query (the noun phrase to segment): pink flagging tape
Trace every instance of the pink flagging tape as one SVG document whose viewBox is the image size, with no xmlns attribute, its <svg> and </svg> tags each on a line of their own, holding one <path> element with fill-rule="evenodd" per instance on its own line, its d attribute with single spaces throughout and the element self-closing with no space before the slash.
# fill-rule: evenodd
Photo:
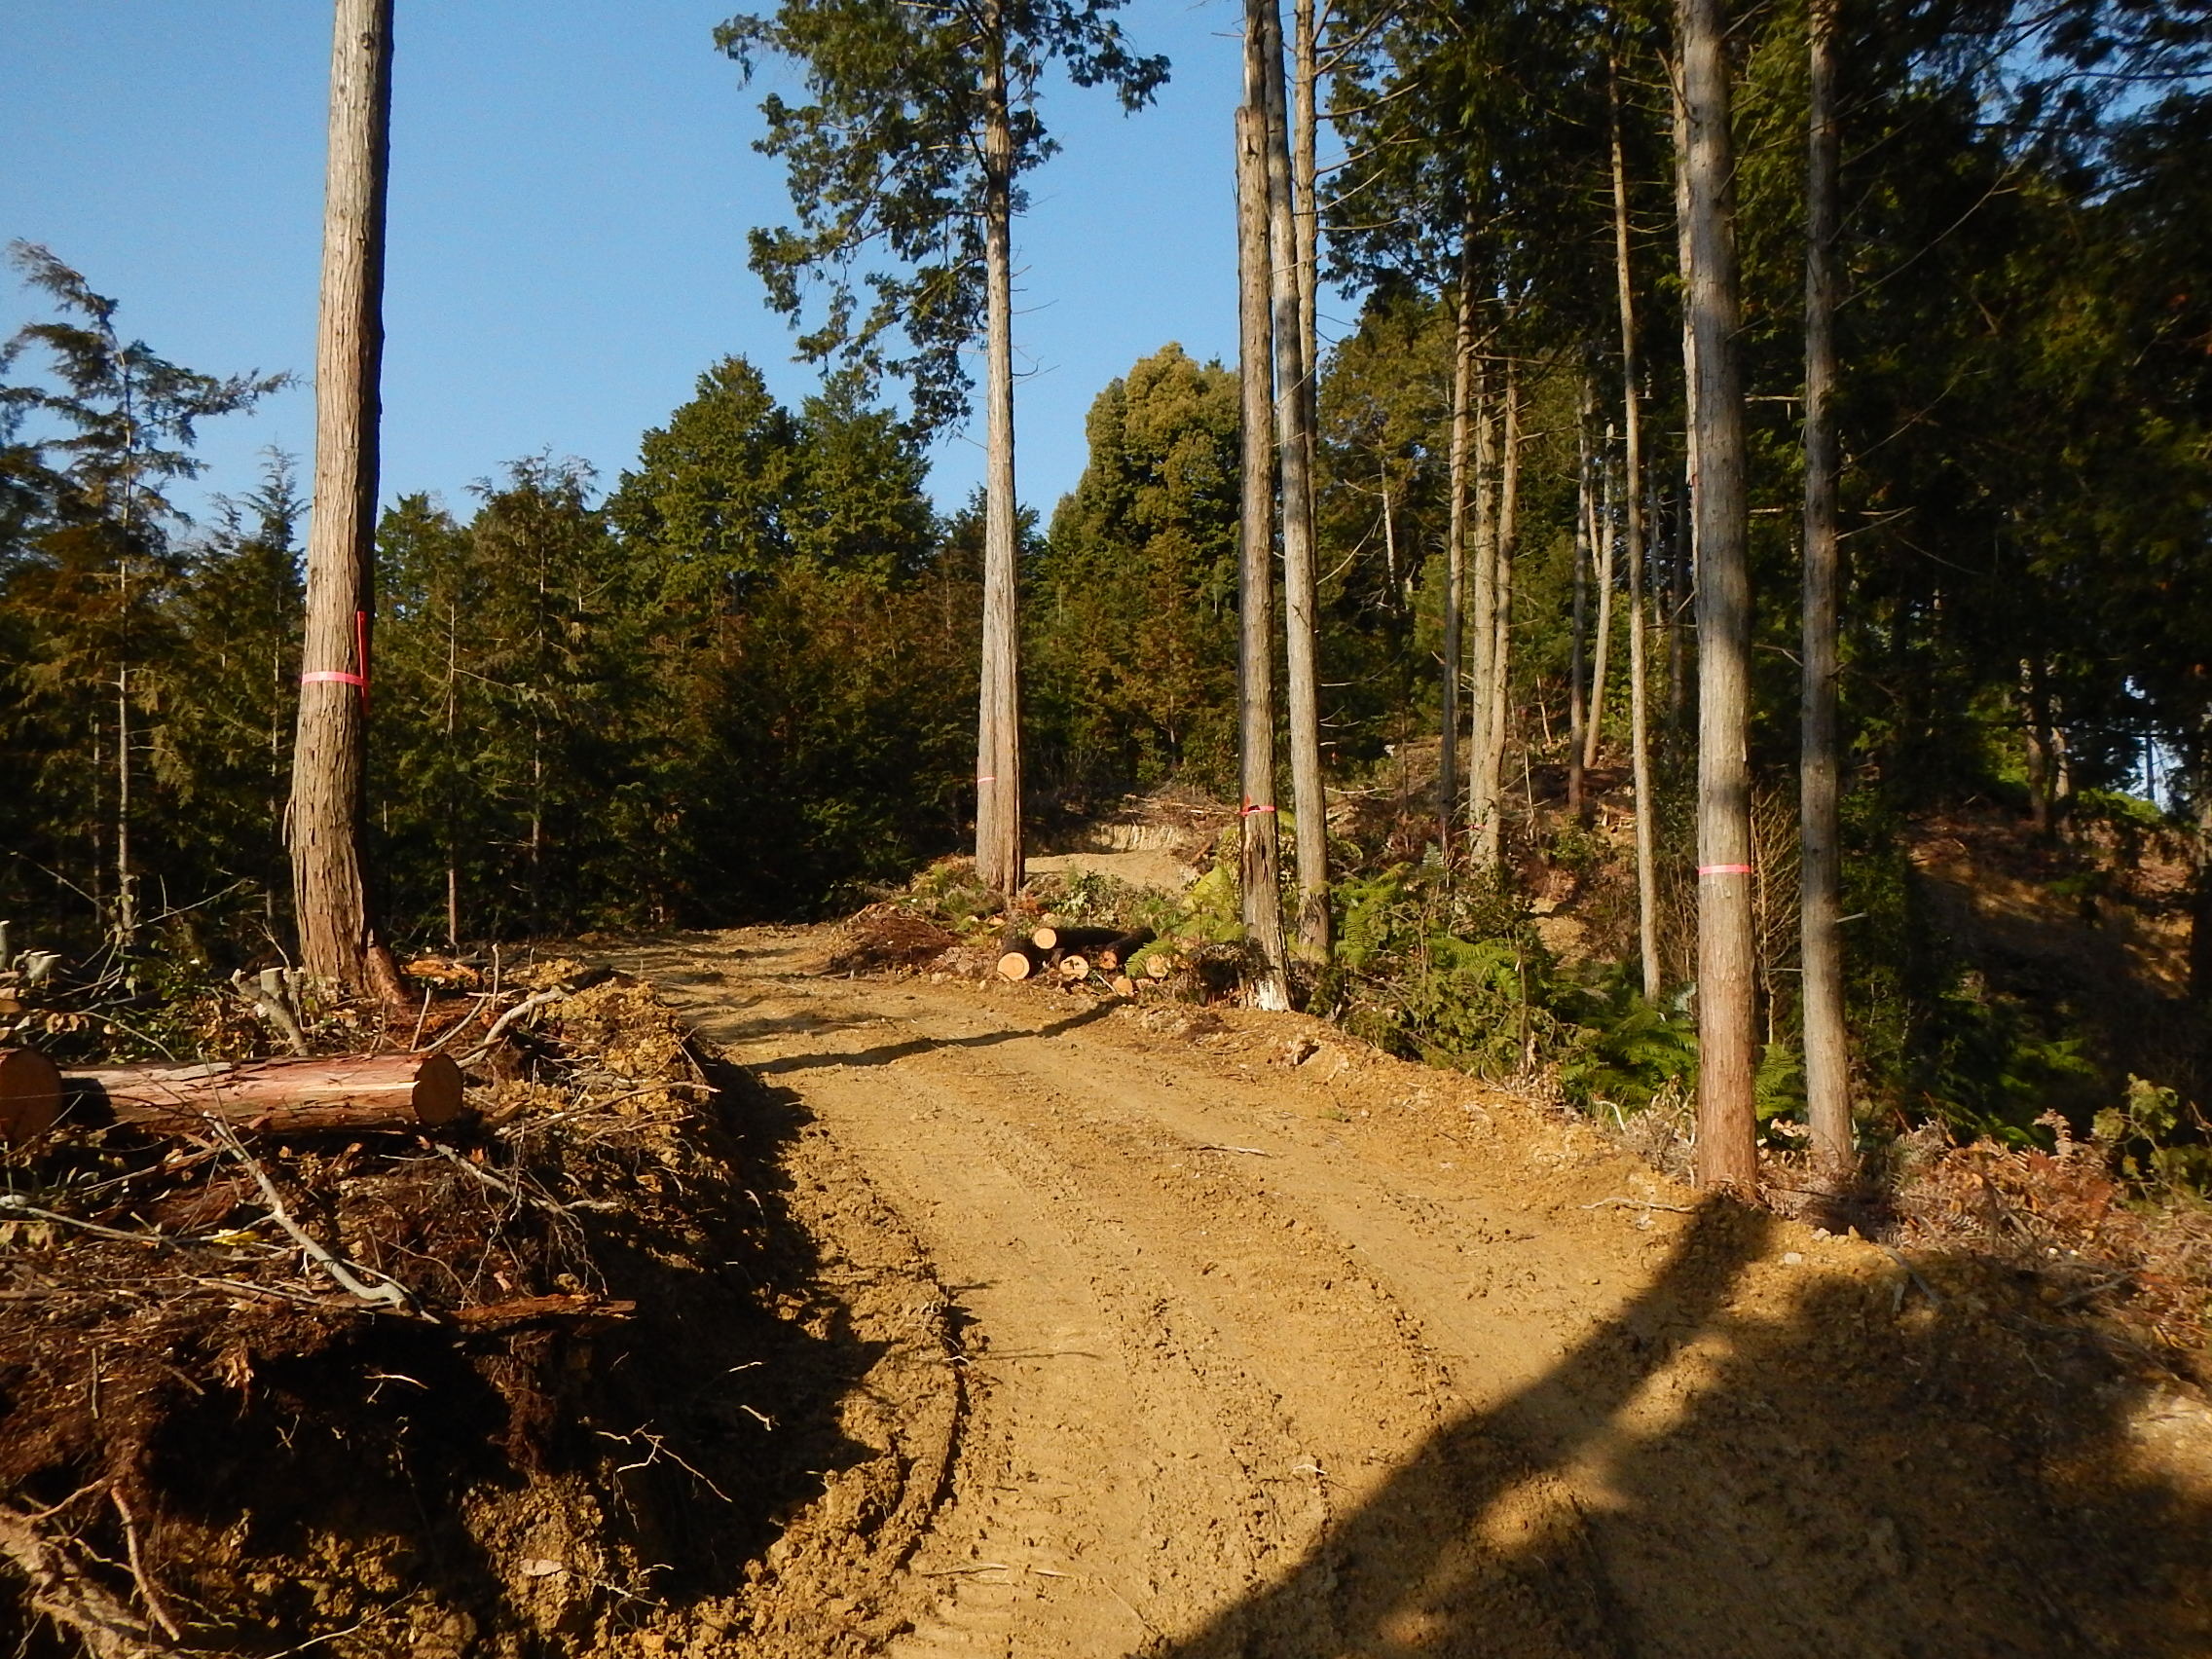
<svg viewBox="0 0 2212 1659">
<path fill-rule="evenodd" d="M 975 781 L 978 786 L 996 782 L 995 776 L 979 776 Z"/>
<path fill-rule="evenodd" d="M 1277 808 L 1272 805 L 1257 805 L 1247 802 L 1241 807 L 1239 816 L 1243 817 L 1258 814 L 1272 814 L 1276 812 Z"/>
<path fill-rule="evenodd" d="M 360 691 L 362 707 L 365 715 L 369 704 L 368 656 L 368 619 L 365 609 L 356 610 L 355 631 L 356 661 L 360 664 L 360 673 L 331 670 L 302 672 L 300 683 L 340 683 L 351 685 Z"/>
<path fill-rule="evenodd" d="M 1696 872 L 1701 876 L 1715 875 L 1748 875 L 1752 873 L 1752 866 L 1746 864 L 1699 866 Z"/>
</svg>

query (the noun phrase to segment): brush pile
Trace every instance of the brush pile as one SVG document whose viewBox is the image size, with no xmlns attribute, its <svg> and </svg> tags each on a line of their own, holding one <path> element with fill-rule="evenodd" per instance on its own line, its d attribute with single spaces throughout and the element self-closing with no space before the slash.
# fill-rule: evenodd
<svg viewBox="0 0 2212 1659">
<path fill-rule="evenodd" d="M 0 1635 L 27 1653 L 376 1653 L 651 1652 L 718 1630 L 757 1538 L 727 1513 L 755 1486 L 766 1428 L 773 1318 L 746 1274 L 762 1253 L 766 1217 L 721 1117 L 720 1074 L 640 982 L 560 962 L 511 991 L 426 1007 L 422 1030 L 466 1061 L 465 1109 L 448 1124 L 337 1131 L 204 1116 L 197 1124 L 92 1122 L 72 1111 L 37 1141 L 9 1149 L 0 1202 Z"/>
</svg>

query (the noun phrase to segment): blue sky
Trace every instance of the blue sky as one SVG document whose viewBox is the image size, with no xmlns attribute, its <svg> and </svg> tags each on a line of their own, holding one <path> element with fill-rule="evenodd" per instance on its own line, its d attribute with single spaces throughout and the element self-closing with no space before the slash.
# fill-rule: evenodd
<svg viewBox="0 0 2212 1659">
<path fill-rule="evenodd" d="M 430 488 L 462 507 L 468 484 L 542 448 L 592 462 L 606 487 L 635 459 L 638 436 L 687 397 L 697 373 L 725 351 L 748 354 L 792 402 L 814 384 L 745 263 L 746 230 L 790 216 L 780 166 L 753 153 L 758 95 L 711 46 L 711 31 L 738 0 L 398 0 L 385 380 L 385 494 Z M 0 50 L 0 239 L 40 240 L 122 304 L 121 326 L 174 361 L 208 372 L 313 369 L 330 14 L 322 0 L 5 0 Z M 1124 119 L 1107 93 L 1053 86 L 1045 112 L 1066 151 L 1031 179 L 1034 209 L 1016 229 L 1019 488 L 1045 515 L 1082 470 L 1084 412 L 1105 383 L 1170 339 L 1200 356 L 1234 356 L 1235 334 L 1230 125 L 1239 83 L 1235 10 L 1220 0 L 1133 0 L 1124 18 L 1138 43 L 1172 57 L 1174 76 L 1156 109 Z M 309 457 L 312 403 L 303 384 L 251 416 L 210 424 L 203 435 L 207 489 L 243 492 L 270 443 Z M 978 430 L 939 444 L 932 489 L 950 506 L 981 477 Z M 0 285 L 0 333 L 45 312 L 9 273 Z"/>
</svg>

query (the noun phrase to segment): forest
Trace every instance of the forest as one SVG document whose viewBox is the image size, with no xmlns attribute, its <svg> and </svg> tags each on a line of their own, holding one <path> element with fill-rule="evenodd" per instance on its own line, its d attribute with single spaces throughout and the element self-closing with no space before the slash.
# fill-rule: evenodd
<svg viewBox="0 0 2212 1659">
<path fill-rule="evenodd" d="M 2199 1099 L 2203 1046 L 2116 1033 L 2068 987 L 2007 981 L 1915 899 L 1911 852 L 1931 825 L 1965 814 L 2083 908 L 2151 860 L 2175 1019 L 2201 1032 L 2212 984 L 2212 695 L 2204 667 L 2207 393 L 2204 22 L 2191 10 L 2083 3 L 2060 7 L 1812 5 L 1714 18 L 1712 84 L 1692 86 L 1696 18 L 1530 5 L 1467 16 L 1377 3 L 1250 25 L 1260 165 L 1255 315 L 1263 388 L 1168 342 L 1096 396 L 1081 485 L 1049 512 L 1012 500 L 1012 386 L 985 387 L 1009 470 L 948 517 L 928 497 L 925 442 L 971 413 L 965 342 L 984 325 L 1027 171 L 1049 157 L 1052 66 L 1139 111 L 1168 69 L 1102 7 L 1049 6 L 1007 22 L 999 97 L 955 74 L 973 22 L 798 4 L 717 35 L 747 74 L 764 53 L 803 65 L 814 103 L 767 99 L 764 149 L 789 165 L 797 226 L 755 232 L 755 266 L 825 378 L 794 411 L 741 358 L 719 361 L 608 485 L 578 460 L 526 455 L 455 505 L 390 484 L 374 525 L 374 701 L 366 695 L 360 856 L 384 935 L 406 947 L 840 912 L 950 852 L 981 849 L 985 885 L 1006 887 L 1024 821 L 1042 829 L 1161 788 L 1272 805 L 1278 767 L 1299 999 L 1450 1064 L 1561 1062 L 1633 1100 L 1697 1070 L 1695 998 L 1721 973 L 1762 1122 L 1842 1088 L 1860 1120 L 2030 1135 L 2054 1102 L 2083 1124 L 2132 1075 Z M 280 453 L 196 524 L 171 505 L 201 424 L 244 410 L 280 382 L 182 368 L 128 334 L 128 310 L 43 245 L 17 243 L 14 269 L 53 309 L 8 345 L 0 558 L 9 792 L 0 905 L 36 946 L 135 981 L 295 950 L 287 853 L 310 485 Z M 1528 927 L 1560 872 L 1622 889 L 1567 960 Z M 1018 741 L 985 732 L 1021 784 L 1008 830 L 972 737 L 978 692 L 1018 711 Z M 1510 987 L 1441 962 L 1429 940 L 1524 941 Z M 1248 616 L 1288 685 L 1251 728 Z M 1274 574 L 1239 575 L 1255 487 L 1268 494 Z M 1357 302 L 1356 325 L 1322 350 L 1313 318 L 1324 279 Z M 1479 1039 L 1511 1006 L 1543 1036 L 1516 1056 Z M 1693 867 L 1742 865 L 1756 891 L 1703 895 Z M 846 59 L 894 41 L 914 49 L 897 75 Z M 1009 149 L 934 141 L 989 128 Z"/>
<path fill-rule="evenodd" d="M 1018 491 L 1019 334 L 1052 272 L 1023 265 L 1024 219 L 1083 98 L 1146 122 L 1177 70 L 1121 0 L 791 0 L 697 31 L 785 198 L 746 203 L 751 290 L 805 373 L 724 350 L 627 458 L 525 453 L 453 500 L 380 462 L 396 4 L 335 0 L 315 360 L 276 374 L 180 364 L 135 333 L 126 280 L 26 234 L 6 254 L 39 314 L 0 347 L 0 1623 L 26 1654 L 701 1655 L 1560 1653 L 2203 1653 L 2212 1409 L 2212 11 L 2198 0 L 1242 1 L 1239 95 L 1188 159 L 1235 224 L 1235 360 L 1162 339 L 1090 397 L 1081 478 L 1055 502 Z M 313 452 L 214 476 L 204 432 L 312 380 Z M 965 502 L 933 492 L 933 447 L 973 432 L 984 466 Z"/>
</svg>

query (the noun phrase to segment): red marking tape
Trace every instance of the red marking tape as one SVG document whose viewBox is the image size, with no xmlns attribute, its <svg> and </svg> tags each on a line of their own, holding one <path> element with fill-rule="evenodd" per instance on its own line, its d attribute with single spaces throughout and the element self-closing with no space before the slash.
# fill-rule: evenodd
<svg viewBox="0 0 2212 1659">
<path fill-rule="evenodd" d="M 1701 876 L 1715 875 L 1748 875 L 1752 873 L 1752 866 L 1746 864 L 1699 866 L 1696 872 Z"/>
</svg>

